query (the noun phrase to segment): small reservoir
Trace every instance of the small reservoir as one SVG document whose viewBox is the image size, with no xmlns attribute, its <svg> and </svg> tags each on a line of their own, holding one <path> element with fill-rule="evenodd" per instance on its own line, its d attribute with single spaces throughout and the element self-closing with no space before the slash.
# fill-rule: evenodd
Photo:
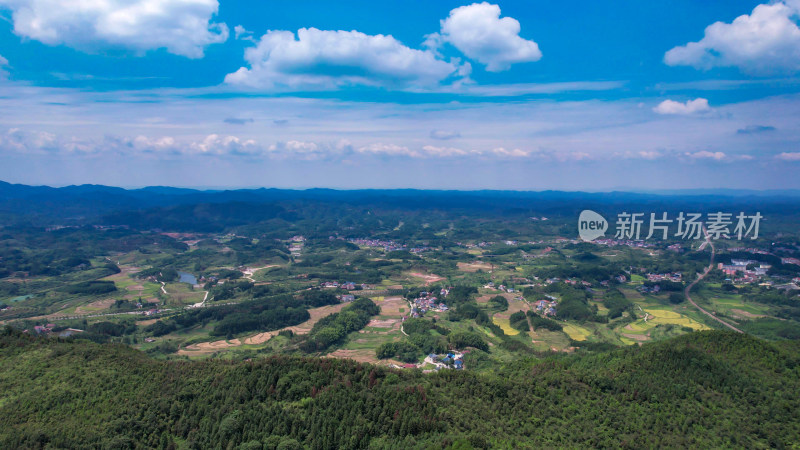
<svg viewBox="0 0 800 450">
<path fill-rule="evenodd" d="M 179 277 L 179 282 L 186 283 L 193 285 L 197 285 L 197 278 L 193 275 L 189 273 L 178 271 Z"/>
</svg>

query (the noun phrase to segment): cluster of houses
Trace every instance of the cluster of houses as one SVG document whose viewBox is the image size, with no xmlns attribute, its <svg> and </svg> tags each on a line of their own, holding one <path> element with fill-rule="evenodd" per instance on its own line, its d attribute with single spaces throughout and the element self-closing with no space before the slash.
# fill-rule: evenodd
<svg viewBox="0 0 800 450">
<path fill-rule="evenodd" d="M 655 244 L 640 240 L 624 240 L 612 239 L 608 238 L 606 239 L 597 239 L 591 242 L 596 244 L 610 246 L 627 246 L 633 248 L 651 248 L 655 247 Z"/>
<path fill-rule="evenodd" d="M 201 275 L 198 279 L 198 283 L 200 284 L 204 284 L 210 282 L 220 284 L 224 284 L 224 280 L 221 281 L 217 276 L 210 275 L 208 276 Z"/>
<path fill-rule="evenodd" d="M 38 334 L 47 334 L 51 332 L 52 332 L 52 330 L 56 325 L 51 323 L 51 324 L 42 325 L 38 325 L 34 326 L 34 331 Z"/>
<path fill-rule="evenodd" d="M 789 257 L 787 258 L 781 258 L 782 265 L 783 264 L 791 264 L 800 266 L 800 259 L 796 258 Z"/>
<path fill-rule="evenodd" d="M 548 256 L 553 250 L 553 248 L 549 246 L 546 246 L 540 253 L 536 254 L 530 254 L 524 251 L 521 252 L 522 258 L 525 260 L 529 260 L 538 258 L 542 258 Z"/>
<path fill-rule="evenodd" d="M 449 309 L 447 305 L 439 300 L 432 292 L 420 292 L 419 296 L 410 301 L 411 311 L 411 317 L 415 317 L 415 318 L 423 316 L 427 311 L 438 311 L 443 312 Z M 442 295 L 446 296 L 449 291 L 446 289 L 442 289 Z"/>
<path fill-rule="evenodd" d="M 653 282 L 665 281 L 678 282 L 682 282 L 682 272 L 673 272 L 671 273 L 647 273 L 646 276 L 647 280 Z"/>
<path fill-rule="evenodd" d="M 489 289 L 498 290 L 503 292 L 512 293 L 516 292 L 518 291 L 514 288 L 508 287 L 504 285 L 497 285 L 493 282 L 490 282 L 483 286 L 485 289 Z"/>
<path fill-rule="evenodd" d="M 558 299 L 551 295 L 545 295 L 547 298 L 547 300 L 538 300 L 532 303 L 533 305 L 539 315 L 556 317 L 556 306 L 558 303 Z"/>
<path fill-rule="evenodd" d="M 431 248 L 427 246 L 409 247 L 405 244 L 390 240 L 384 240 L 368 238 L 352 238 L 347 240 L 349 242 L 361 246 L 375 248 L 381 248 L 386 252 L 407 250 L 412 253 L 416 254 L 431 250 Z M 332 236 L 331 239 L 335 239 Z"/>
<path fill-rule="evenodd" d="M 348 241 L 359 246 L 383 248 L 387 252 L 401 250 L 406 250 L 407 246 L 404 244 L 389 240 L 385 240 L 365 238 L 353 238 Z"/>
<path fill-rule="evenodd" d="M 568 278 L 564 280 L 564 283 L 574 286 L 582 286 L 587 287 L 591 286 L 591 283 L 584 280 L 582 280 L 575 278 Z"/>
<path fill-rule="evenodd" d="M 365 284 L 357 285 L 356 283 L 349 281 L 345 282 L 331 281 L 325 281 L 320 284 L 320 288 L 337 288 L 347 290 L 355 290 L 359 288 L 364 289 L 370 288 Z"/>
<path fill-rule="evenodd" d="M 760 249 L 754 248 L 738 247 L 734 247 L 729 249 L 729 251 L 734 252 L 744 252 L 754 254 L 768 255 L 772 254 L 767 251 Z"/>
<path fill-rule="evenodd" d="M 458 352 L 451 351 L 444 355 L 430 354 L 425 358 L 425 362 L 435 366 L 435 370 L 448 369 L 453 368 L 459 370 L 463 369 L 463 354 Z"/>
<path fill-rule="evenodd" d="M 734 283 L 749 283 L 758 281 L 763 277 L 767 275 L 767 271 L 771 268 L 771 265 L 761 263 L 751 260 L 732 259 L 731 264 L 727 265 L 722 263 L 718 263 L 718 269 L 733 280 Z"/>
<path fill-rule="evenodd" d="M 657 294 L 661 291 L 661 287 L 658 285 L 648 286 L 642 285 L 636 288 L 640 293 L 647 294 Z"/>
<path fill-rule="evenodd" d="M 463 247 L 470 249 L 484 248 L 486 247 L 494 244 L 494 242 L 487 242 L 483 241 L 485 242 L 471 243 L 467 243 L 457 242 L 456 244 Z"/>
</svg>

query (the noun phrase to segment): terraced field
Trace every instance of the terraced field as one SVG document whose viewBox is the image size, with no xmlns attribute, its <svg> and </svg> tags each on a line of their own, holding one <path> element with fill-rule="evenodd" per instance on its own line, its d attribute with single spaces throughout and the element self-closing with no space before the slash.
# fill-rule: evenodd
<svg viewBox="0 0 800 450">
<path fill-rule="evenodd" d="M 659 324 L 672 324 L 680 326 L 687 327 L 697 330 L 706 330 L 711 328 L 693 319 L 670 310 L 648 308 L 644 311 L 651 316 L 648 320 L 648 324 L 658 325 Z"/>
</svg>

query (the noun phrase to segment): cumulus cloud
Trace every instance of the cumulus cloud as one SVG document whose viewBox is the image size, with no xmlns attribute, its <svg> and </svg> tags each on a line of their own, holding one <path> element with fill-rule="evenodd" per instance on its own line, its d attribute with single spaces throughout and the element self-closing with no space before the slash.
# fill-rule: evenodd
<svg viewBox="0 0 800 450">
<path fill-rule="evenodd" d="M 369 35 L 356 31 L 332 31 L 313 28 L 301 28 L 296 34 L 290 31 L 270 31 L 261 37 L 256 46 L 245 50 L 245 59 L 250 67 L 243 67 L 225 77 L 225 82 L 236 86 L 265 89 L 330 89 L 347 85 L 364 85 L 403 88 L 433 86 L 452 76 L 457 76 L 462 67 L 456 62 L 448 62 L 440 59 L 432 51 L 411 49 L 389 35 Z"/>
<path fill-rule="evenodd" d="M 532 152 L 522 150 L 517 148 L 512 149 L 508 149 L 501 147 L 490 149 L 489 153 L 497 156 L 510 157 L 525 157 L 529 156 Z"/>
<path fill-rule="evenodd" d="M 653 111 L 659 114 L 670 115 L 689 115 L 701 113 L 706 113 L 712 111 L 706 98 L 698 98 L 694 100 L 689 100 L 684 103 L 671 100 L 666 100 L 662 102 L 653 109 Z"/>
<path fill-rule="evenodd" d="M 507 149 L 503 147 L 497 147 L 489 149 L 476 149 L 466 150 L 461 148 L 453 147 L 426 145 L 419 148 L 410 148 L 402 145 L 379 143 L 374 143 L 366 146 L 359 147 L 356 151 L 361 154 L 365 154 L 391 156 L 400 156 L 412 158 L 443 158 L 466 157 L 485 157 L 510 158 L 529 157 L 533 152 L 518 149 L 520 148 Z"/>
<path fill-rule="evenodd" d="M 0 148 L 6 151 L 13 151 L 19 153 L 45 153 L 59 150 L 61 147 L 57 138 L 54 134 L 46 132 L 29 132 L 16 128 L 12 128 L 0 135 Z"/>
<path fill-rule="evenodd" d="M 509 17 L 500 18 L 500 6 L 483 2 L 460 7 L 453 9 L 448 17 L 440 22 L 441 28 L 439 32 L 427 36 L 426 45 L 436 50 L 448 42 L 469 58 L 485 65 L 487 71 L 496 72 L 507 70 L 515 63 L 538 61 L 542 55 L 537 43 L 520 37 L 520 24 L 516 19 Z"/>
<path fill-rule="evenodd" d="M 200 140 L 180 140 L 171 136 L 153 137 L 141 135 L 133 137 L 107 135 L 100 139 L 91 139 L 56 135 L 51 133 L 38 131 L 29 131 L 13 128 L 0 135 L 0 151 L 11 151 L 22 154 L 79 154 L 90 155 L 109 154 L 152 155 L 157 157 L 197 155 L 224 156 L 228 155 L 241 156 L 254 156 L 266 153 L 265 149 L 252 139 L 244 139 L 234 136 L 209 135 Z"/>
<path fill-rule="evenodd" d="M 374 143 L 369 145 L 360 147 L 356 150 L 358 153 L 375 155 L 396 156 L 401 156 L 415 158 L 437 158 L 462 156 L 472 153 L 461 149 L 452 147 L 443 147 L 427 145 L 420 148 L 410 148 L 406 146 L 392 144 L 378 143 Z"/>
<path fill-rule="evenodd" d="M 246 30 L 243 26 L 237 24 L 234 28 L 234 35 L 235 39 L 240 40 L 238 39 L 245 40 L 254 41 L 251 31 Z"/>
<path fill-rule="evenodd" d="M 241 139 L 235 136 L 220 136 L 216 134 L 210 134 L 203 141 L 191 143 L 188 147 L 191 152 L 203 155 L 223 155 L 246 156 L 252 156 L 257 155 L 263 152 L 262 148 L 255 140 L 249 139 Z"/>
<path fill-rule="evenodd" d="M 443 147 L 427 145 L 422 148 L 424 156 L 444 157 L 459 156 L 467 155 L 468 152 L 458 148 L 450 147 Z"/>
<path fill-rule="evenodd" d="M 776 158 L 785 161 L 800 161 L 800 152 L 784 152 L 777 155 L 776 154 Z"/>
<path fill-rule="evenodd" d="M 713 160 L 720 161 L 726 158 L 728 156 L 724 152 L 716 151 L 718 152 L 702 151 L 691 153 L 686 153 L 686 156 L 693 159 L 709 159 Z"/>
<path fill-rule="evenodd" d="M 705 35 L 700 41 L 673 48 L 666 53 L 664 59 L 665 63 L 672 66 L 686 65 L 705 70 L 715 67 L 734 66 L 746 73 L 757 74 L 791 73 L 800 71 L 800 29 L 797 22 L 800 11 L 800 0 L 786 0 L 756 6 L 750 15 L 739 16 L 731 23 L 716 22 L 705 29 Z"/>
<path fill-rule="evenodd" d="M 320 150 L 320 146 L 313 142 L 308 142 L 293 140 L 285 142 L 280 142 L 269 147 L 269 151 L 275 153 L 289 153 L 295 155 L 314 155 L 318 154 Z"/>
<path fill-rule="evenodd" d="M 447 140 L 461 137 L 460 133 L 456 131 L 438 130 L 432 130 L 430 134 L 431 138 L 439 140 Z"/>
<path fill-rule="evenodd" d="M 420 156 L 420 153 L 411 150 L 407 147 L 393 144 L 375 143 L 369 145 L 360 147 L 356 151 L 363 154 L 379 154 L 390 155 L 413 156 Z"/>
<path fill-rule="evenodd" d="M 132 50 L 140 54 L 150 50 L 164 48 L 171 53 L 192 58 L 202 58 L 206 46 L 227 41 L 229 28 L 223 23 L 210 22 L 220 7 L 217 0 L 86 0 L 69 2 L 61 0 L 0 0 L 0 8 L 11 9 L 15 33 L 20 36 L 39 41 L 48 45 L 63 45 L 85 51 L 94 51 L 119 48 Z"/>
</svg>

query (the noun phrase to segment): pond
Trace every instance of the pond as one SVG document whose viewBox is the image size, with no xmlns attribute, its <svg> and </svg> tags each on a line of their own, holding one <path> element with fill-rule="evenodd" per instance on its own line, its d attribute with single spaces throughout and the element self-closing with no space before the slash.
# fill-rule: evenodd
<svg viewBox="0 0 800 450">
<path fill-rule="evenodd" d="M 189 273 L 178 271 L 179 277 L 179 281 L 183 283 L 187 283 L 192 285 L 196 285 L 197 283 L 197 278 L 193 275 Z"/>
</svg>

